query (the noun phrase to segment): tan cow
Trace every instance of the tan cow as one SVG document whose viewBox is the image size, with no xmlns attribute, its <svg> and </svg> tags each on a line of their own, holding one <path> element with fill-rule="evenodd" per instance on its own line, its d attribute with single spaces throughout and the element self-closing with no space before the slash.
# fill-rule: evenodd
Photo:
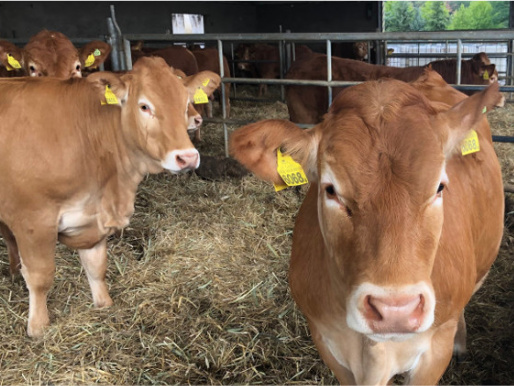
<svg viewBox="0 0 514 386">
<path fill-rule="evenodd" d="M 473 293 L 479 288 L 498 252 L 502 235 L 504 203 L 500 166 L 494 151 L 490 131 L 484 114 L 502 99 L 497 83 L 453 106 L 431 102 L 414 87 L 397 80 L 385 79 L 365 83 L 343 90 L 335 100 L 324 120 L 312 129 L 303 130 L 286 120 L 268 120 L 246 126 L 232 133 L 230 144 L 231 154 L 259 177 L 278 183 L 283 183 L 277 171 L 277 148 L 288 154 L 302 165 L 311 183 L 295 223 L 289 277 L 292 295 L 307 319 L 311 334 L 322 358 L 342 384 L 388 384 L 396 374 L 405 373 L 407 384 L 434 384 L 438 382 L 451 359 L 458 322 L 463 320 L 463 310 Z M 479 152 L 462 156 L 460 145 L 472 127 L 476 130 L 480 146 Z"/>
<path fill-rule="evenodd" d="M 89 281 L 95 306 L 103 307 L 112 305 L 105 280 L 107 264 L 106 238 L 116 230 L 127 226 L 134 209 L 134 200 L 138 184 L 147 173 L 158 173 L 164 169 L 177 173 L 198 167 L 200 159 L 187 134 L 188 123 L 187 108 L 194 93 L 211 79 L 219 83 L 219 76 L 210 72 L 202 72 L 189 79 L 185 87 L 162 58 L 142 58 L 134 66 L 133 70 L 124 75 L 98 71 L 86 78 L 62 81 L 54 78 L 19 78 L 0 80 L 0 152 L 2 159 L 0 166 L 0 222 L 11 260 L 11 267 L 15 270 L 20 267 L 29 292 L 28 336 L 41 336 L 49 321 L 45 297 L 52 284 L 55 270 L 54 253 L 57 240 L 78 251 Z"/>
<path fill-rule="evenodd" d="M 102 41 L 91 41 L 78 50 L 64 34 L 54 31 L 43 30 L 31 38 L 24 48 L 19 48 L 7 41 L 0 41 L 0 65 L 11 71 L 16 72 L 20 75 L 24 75 L 36 77 L 43 76 L 50 76 L 64 79 L 82 76 L 82 71 L 97 68 L 108 56 L 111 50 L 110 45 Z"/>
</svg>

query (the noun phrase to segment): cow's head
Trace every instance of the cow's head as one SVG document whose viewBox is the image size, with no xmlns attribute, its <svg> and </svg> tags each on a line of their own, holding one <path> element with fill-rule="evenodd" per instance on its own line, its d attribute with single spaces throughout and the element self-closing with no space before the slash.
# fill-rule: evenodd
<svg viewBox="0 0 514 386">
<path fill-rule="evenodd" d="M 10 70 L 16 71 L 23 75 L 35 77 L 44 76 L 50 76 L 64 79 L 82 77 L 82 71 L 97 68 L 108 56 L 111 50 L 110 44 L 100 41 L 93 41 L 88 43 L 78 50 L 66 36 L 59 32 L 43 30 L 31 38 L 24 48 L 19 48 L 8 42 L 4 41 L 0 41 L 0 64 Z"/>
<path fill-rule="evenodd" d="M 354 55 L 354 59 L 358 60 L 363 61 L 368 59 L 368 43 L 365 41 L 361 41 L 357 42 L 354 42 L 352 47 Z"/>
<path fill-rule="evenodd" d="M 460 144 L 467 134 L 501 98 L 497 84 L 457 104 L 449 110 L 432 103 L 413 87 L 396 79 L 364 83 L 344 90 L 336 98 L 323 122 L 311 129 L 303 130 L 287 120 L 268 120 L 248 125 L 234 132 L 230 140 L 230 153 L 259 177 L 283 185 L 277 170 L 277 148 L 281 149 L 302 165 L 311 183 L 309 194 L 317 196 L 318 225 L 326 247 L 319 252 L 327 255 L 332 266 L 328 280 L 340 290 L 332 296 L 340 299 L 349 327 L 376 340 L 403 339 L 414 333 L 427 330 L 433 324 L 436 299 L 431 279 L 433 264 L 442 230 L 445 189 L 451 189 L 453 176 L 448 176 L 445 167 L 448 160 L 460 152 Z M 294 237 L 310 237 L 306 234 Z"/>
<path fill-rule="evenodd" d="M 205 71 L 198 73 L 183 80 L 179 79 L 162 58 L 156 57 L 145 57 L 138 60 L 131 71 L 125 74 L 118 74 L 107 72 L 97 72 L 86 78 L 94 86 L 101 99 L 106 99 L 106 86 L 115 97 L 111 99 L 114 106 L 102 106 L 106 108 L 121 108 L 122 127 L 125 139 L 130 149 L 136 154 L 143 155 L 139 158 L 144 172 L 156 173 L 164 168 L 174 173 L 197 168 L 200 161 L 199 154 L 190 141 L 187 130 L 189 125 L 188 111 L 191 100 L 199 93 L 209 93 L 211 88 L 216 88 L 220 82 L 220 77 L 213 72 Z"/>
<path fill-rule="evenodd" d="M 486 85 L 494 83 L 498 81 L 498 73 L 496 69 L 495 64 L 491 63 L 491 62 L 486 53 L 482 52 L 476 54 L 470 59 L 472 67 L 472 71 L 473 81 L 471 84 L 482 84 Z"/>
</svg>

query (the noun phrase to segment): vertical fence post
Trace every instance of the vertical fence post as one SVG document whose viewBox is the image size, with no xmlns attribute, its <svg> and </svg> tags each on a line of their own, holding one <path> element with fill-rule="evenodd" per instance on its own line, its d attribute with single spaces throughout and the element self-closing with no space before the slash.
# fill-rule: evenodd
<svg viewBox="0 0 514 386">
<path fill-rule="evenodd" d="M 221 91 L 220 89 L 221 98 L 220 105 L 221 105 L 223 125 L 224 134 L 225 152 L 226 157 L 229 157 L 228 140 L 228 130 L 226 122 L 227 115 L 226 112 L 226 94 L 223 80 L 225 76 L 224 72 L 223 59 L 223 44 L 221 40 L 217 40 L 219 60 L 220 71 L 221 83 Z"/>
<path fill-rule="evenodd" d="M 462 43 L 461 39 L 457 39 L 457 51 L 456 80 L 456 84 L 459 85 L 461 84 L 461 76 L 462 56 Z"/>
<path fill-rule="evenodd" d="M 327 57 L 327 81 L 332 81 L 332 58 L 331 45 L 331 41 L 327 39 L 326 43 Z M 332 102 L 332 88 L 333 87 L 329 86 L 327 87 L 328 93 L 328 102 L 327 111 L 330 106 Z"/>
<path fill-rule="evenodd" d="M 119 58 L 120 54 L 119 50 L 118 37 L 114 27 L 114 24 L 110 16 L 107 20 L 108 29 L 109 33 L 109 37 L 108 39 L 110 44 L 112 48 L 111 54 L 112 70 L 115 71 L 120 71 L 120 65 Z"/>
</svg>

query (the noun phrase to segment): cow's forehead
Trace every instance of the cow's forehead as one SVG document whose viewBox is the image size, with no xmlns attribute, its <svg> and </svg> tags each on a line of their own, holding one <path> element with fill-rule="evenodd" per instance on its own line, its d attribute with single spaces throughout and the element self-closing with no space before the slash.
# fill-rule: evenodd
<svg viewBox="0 0 514 386">
<path fill-rule="evenodd" d="M 441 142 L 438 135 L 438 129 L 433 127 L 432 111 L 426 109 L 424 103 L 419 104 L 407 98 L 400 106 L 393 107 L 375 94 L 368 96 L 365 89 L 354 95 L 348 95 L 352 101 L 349 108 L 339 108 L 335 114 L 329 114 L 322 126 L 322 136 L 319 147 L 318 162 L 320 178 L 330 170 L 332 178 L 352 185 L 352 190 L 371 193 L 380 189 L 386 189 L 395 184 L 403 184 L 419 191 L 431 191 L 440 178 L 444 159 Z M 338 103 L 344 102 L 346 98 L 338 99 Z M 370 111 L 370 105 L 375 109 Z"/>
</svg>

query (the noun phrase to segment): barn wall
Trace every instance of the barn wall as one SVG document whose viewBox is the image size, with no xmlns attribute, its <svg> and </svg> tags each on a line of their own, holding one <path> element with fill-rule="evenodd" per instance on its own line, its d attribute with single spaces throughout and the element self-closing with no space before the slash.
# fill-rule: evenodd
<svg viewBox="0 0 514 386">
<path fill-rule="evenodd" d="M 318 32 L 375 31 L 378 24 L 378 2 L 263 2 L 241 1 L 234 2 L 226 1 L 172 1 L 150 2 L 143 1 L 119 2 L 90 1 L 74 2 L 26 2 L 9 1 L 0 3 L 0 38 L 27 38 L 45 28 L 60 31 L 71 38 L 92 38 L 107 34 L 106 18 L 110 16 L 110 3 L 115 5 L 116 17 L 123 33 L 164 33 L 171 28 L 171 13 L 198 13 L 204 15 L 205 33 L 231 33 L 278 32 L 281 24 L 284 32 L 289 29 L 293 32 Z"/>
</svg>

